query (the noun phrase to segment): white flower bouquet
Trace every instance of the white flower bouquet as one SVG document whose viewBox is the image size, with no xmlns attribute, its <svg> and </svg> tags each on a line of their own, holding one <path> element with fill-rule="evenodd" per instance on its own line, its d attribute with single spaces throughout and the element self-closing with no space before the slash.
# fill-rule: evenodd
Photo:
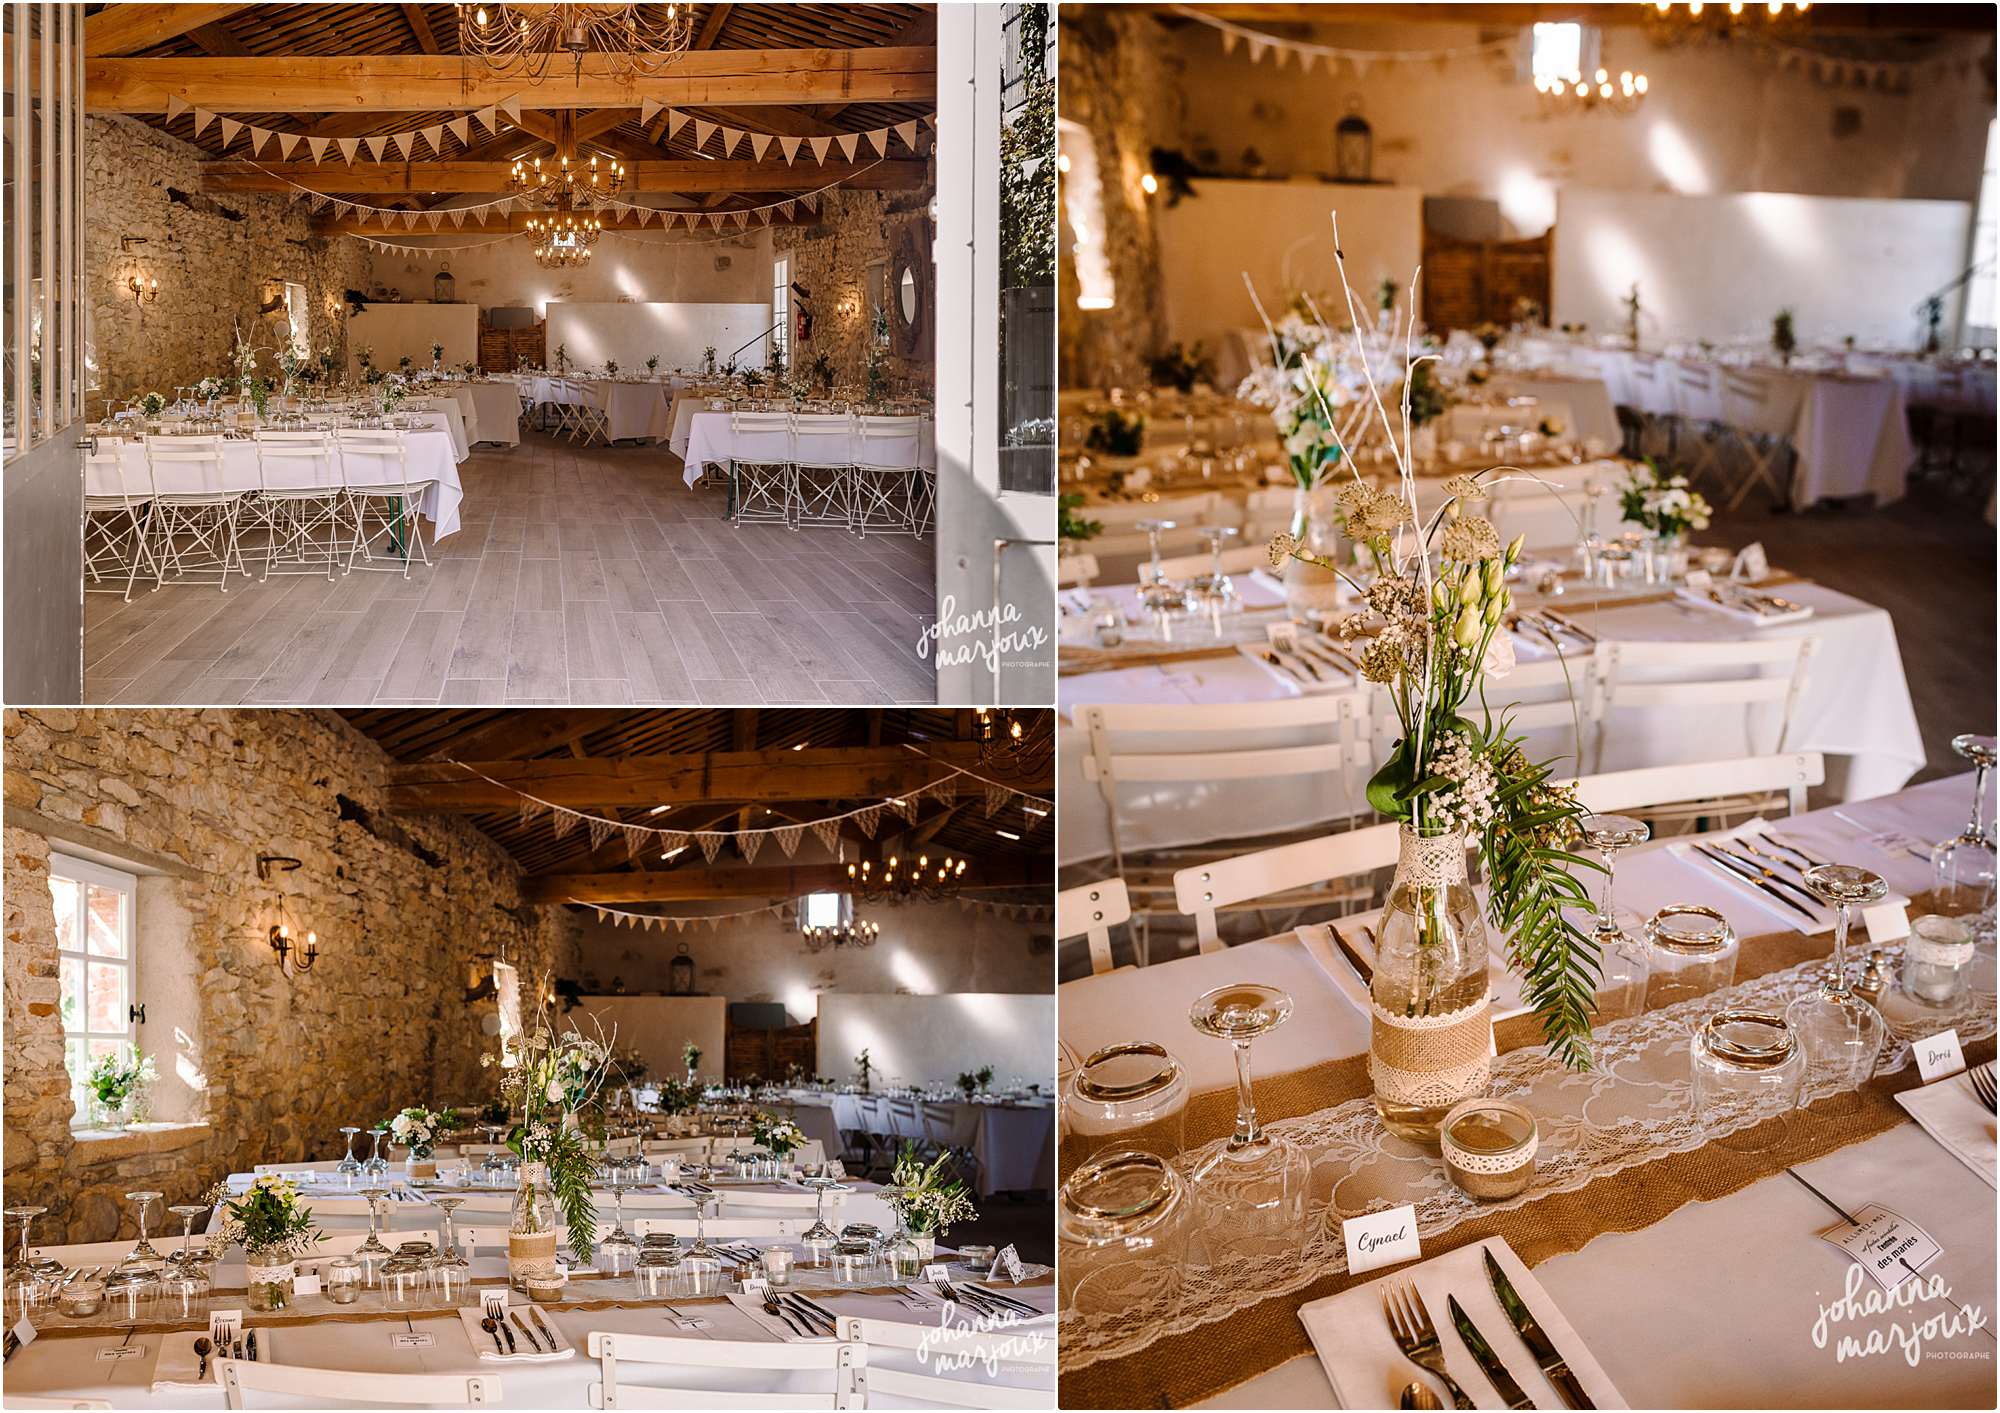
<svg viewBox="0 0 2000 1413">
<path fill-rule="evenodd" d="M 442 1134 L 457 1126 L 457 1116 L 453 1110 L 433 1111 L 420 1106 L 405 1107 L 393 1117 L 388 1127 L 392 1141 L 409 1149 L 412 1157 L 419 1160 L 430 1160 Z"/>
<path fill-rule="evenodd" d="M 979 1219 L 963 1183 L 950 1173 L 948 1156 L 942 1153 L 927 1165 L 917 1158 L 914 1144 L 905 1144 L 894 1168 L 892 1182 L 897 1193 L 890 1200 L 911 1233 L 920 1236 L 940 1237 L 953 1225 Z"/>
<path fill-rule="evenodd" d="M 1642 527 L 1657 537 L 1670 539 L 1708 528 L 1713 509 L 1700 493 L 1692 490 L 1685 475 L 1665 474 L 1651 458 L 1646 458 L 1646 473 L 1634 475 L 1621 490 L 1621 507 L 1624 520 Z"/>
<path fill-rule="evenodd" d="M 792 1119 L 760 1111 L 752 1119 L 752 1137 L 755 1144 L 782 1160 L 803 1146 L 807 1140 L 802 1130 Z"/>
</svg>

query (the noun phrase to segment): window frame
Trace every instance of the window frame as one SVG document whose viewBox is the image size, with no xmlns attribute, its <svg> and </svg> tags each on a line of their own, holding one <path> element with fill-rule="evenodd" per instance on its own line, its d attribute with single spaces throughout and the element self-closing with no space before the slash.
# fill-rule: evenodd
<svg viewBox="0 0 2000 1413">
<path fill-rule="evenodd" d="M 774 255 L 772 267 L 772 331 L 774 344 L 784 357 L 788 370 L 792 361 L 790 276 L 790 254 Z"/>
<path fill-rule="evenodd" d="M 59 1001 L 58 1017 L 62 1030 L 65 1068 L 69 1070 L 71 1041 L 81 1041 L 84 1072 L 70 1072 L 70 1088 L 76 1108 L 71 1125 L 88 1126 L 89 1117 L 86 1077 L 93 1041 L 113 1041 L 123 1045 L 126 1059 L 138 1054 L 136 1023 L 129 1009 L 137 1004 L 139 974 L 137 950 L 138 875 L 74 855 L 51 851 L 49 858 L 49 882 L 61 879 L 78 883 L 74 934 L 78 946 L 65 948 L 57 937 Z M 95 1031 L 89 1024 L 90 969 L 93 964 L 120 966 L 126 971 L 127 1013 L 121 1030 Z M 123 957 L 108 957 L 89 951 L 88 902 L 91 887 L 121 892 L 125 901 L 122 911 Z M 61 965 L 64 958 L 75 958 L 83 964 L 83 992 L 79 1009 L 82 1025 L 73 1030 L 63 1017 L 60 1003 Z M 52 913 L 55 897 L 51 890 Z"/>
</svg>

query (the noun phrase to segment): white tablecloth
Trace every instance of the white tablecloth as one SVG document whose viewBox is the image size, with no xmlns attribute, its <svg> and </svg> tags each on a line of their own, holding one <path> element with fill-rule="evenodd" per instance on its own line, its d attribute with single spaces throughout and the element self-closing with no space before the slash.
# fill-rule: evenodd
<svg viewBox="0 0 2000 1413">
<path fill-rule="evenodd" d="M 1819 751 L 1828 757 L 1828 786 L 1842 799 L 1865 798 L 1897 789 L 1924 764 L 1924 752 L 1891 619 L 1885 611 L 1818 584 L 1783 587 L 1785 596 L 1815 607 L 1814 617 L 1796 624 L 1756 630 L 1720 613 L 1659 603 L 1572 614 L 1607 641 L 1741 641 L 1747 634 L 1816 636 L 1820 642 L 1792 722 L 1786 749 Z M 1059 860 L 1070 864 L 1111 853 L 1109 809 L 1098 787 L 1083 778 L 1086 734 L 1073 723 L 1075 709 L 1095 702 L 1178 702 L 1226 705 L 1296 695 L 1297 690 L 1260 664 L 1234 654 L 1168 665 L 1079 674 L 1061 679 L 1058 743 Z M 1121 829 L 1127 848 L 1156 848 L 1275 832 L 1346 816 L 1359 807 L 1359 792 L 1335 775 L 1164 785 L 1121 794 Z M 1620 709 L 1611 720 L 1601 769 L 1606 771 L 1759 754 L 1769 748 L 1770 728 L 1753 715 L 1758 742 L 1745 740 L 1741 712 L 1733 708 L 1725 726 L 1700 713 Z M 1565 733 L 1531 734 L 1530 751 L 1545 756 L 1572 753 Z M 1496 710 L 1507 699 L 1498 681 L 1488 691 Z M 1260 733 L 1259 745 L 1292 744 L 1275 733 Z M 1172 750 L 1172 741 L 1152 736 L 1146 750 Z M 1210 732 L 1201 749 L 1223 748 Z"/>
<path fill-rule="evenodd" d="M 432 483 L 419 500 L 419 511 L 433 523 L 433 540 L 445 538 L 459 530 L 459 508 L 463 493 L 448 433 L 441 427 L 431 426 L 403 433 L 408 445 L 409 473 L 413 480 L 427 480 Z M 223 444 L 223 478 L 220 487 L 192 484 L 178 478 L 180 463 L 160 463 L 159 493 L 212 489 L 251 491 L 261 489 L 260 466 L 256 443 L 248 440 L 230 440 Z M 130 494 L 141 495 L 150 483 L 143 443 L 133 440 L 116 442 Z M 383 463 L 372 457 L 354 462 L 347 475 L 353 480 L 380 481 Z"/>
<path fill-rule="evenodd" d="M 474 443 L 489 442 L 510 445 L 518 444 L 521 407 L 518 387 L 514 382 L 495 379 L 488 381 L 464 382 L 447 385 L 467 415 L 468 436 Z"/>
<path fill-rule="evenodd" d="M 953 1114 L 953 1141 L 970 1147 L 978 1166 L 976 1187 L 982 1198 L 1000 1192 L 1041 1190 L 1054 1191 L 1054 1108 L 1052 1104 L 990 1104 L 945 1100 Z M 922 1119 L 923 1101 L 916 1101 L 916 1116 L 906 1120 L 897 1118 L 887 1095 L 801 1094 L 791 1100 L 802 1128 L 812 1137 L 819 1133 L 815 1125 L 829 1126 L 837 1132 L 858 1132 L 915 1140 L 927 1139 Z M 841 1146 L 836 1139 L 826 1151 L 837 1154 Z"/>
<path fill-rule="evenodd" d="M 528 375 L 520 379 L 533 403 L 589 403 L 605 412 L 607 437 L 612 441 L 657 437 L 675 388 L 675 379 L 665 377 L 649 380 L 595 377 Z"/>
<path fill-rule="evenodd" d="M 449 440 L 454 461 L 461 462 L 469 455 L 470 440 L 463 410 L 455 397 L 441 393 L 437 395 L 408 399 L 399 410 L 406 414 L 423 418 L 427 424 L 445 432 Z"/>
<path fill-rule="evenodd" d="M 738 448 L 729 412 L 695 410 L 690 414 L 688 437 L 683 455 L 685 463 L 684 479 L 690 487 L 698 481 L 711 462 L 725 469 L 732 457 L 742 454 L 772 454 L 755 448 Z M 935 423 L 926 416 L 909 454 L 914 464 L 926 469 L 936 468 Z M 861 455 L 860 437 L 849 437 L 847 456 L 851 459 Z M 870 450 L 871 456 L 879 458 L 885 454 L 885 443 L 878 441 Z M 901 456 L 891 450 L 888 455 Z"/>
</svg>

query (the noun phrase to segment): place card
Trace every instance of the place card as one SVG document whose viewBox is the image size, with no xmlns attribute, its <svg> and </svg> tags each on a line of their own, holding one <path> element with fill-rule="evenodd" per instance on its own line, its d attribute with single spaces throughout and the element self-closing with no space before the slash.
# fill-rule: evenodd
<svg viewBox="0 0 2000 1413">
<path fill-rule="evenodd" d="M 10 1332 L 16 1349 L 33 1343 L 37 1337 L 38 1333 L 30 1318 L 25 1316 L 12 1327 Z"/>
<path fill-rule="evenodd" d="M 1686 574 L 1683 581 L 1685 587 L 1692 590 L 1705 591 L 1713 586 L 1713 577 L 1707 570 L 1697 569 L 1691 569 Z"/>
<path fill-rule="evenodd" d="M 1297 623 L 1289 619 L 1266 624 L 1267 641 L 1272 647 L 1285 652 L 1291 652 L 1296 649 L 1297 639 Z"/>
<path fill-rule="evenodd" d="M 1770 573 L 1767 552 L 1760 542 L 1752 542 L 1737 553 L 1733 562 L 1731 572 L 1732 579 L 1754 582 L 1764 578 Z"/>
<path fill-rule="evenodd" d="M 1958 1073 L 1967 1067 L 1960 1040 L 1954 1028 L 1914 1042 L 1912 1047 L 1922 1081 L 1926 1083 Z"/>
<path fill-rule="evenodd" d="M 741 1293 L 747 1296 L 760 1299 L 769 1292 L 770 1287 L 767 1279 L 760 1277 L 745 1277 L 741 1282 Z"/>
<path fill-rule="evenodd" d="M 434 1334 L 427 1332 L 405 1332 L 392 1333 L 391 1338 L 392 1348 L 429 1348 L 435 1344 Z"/>
<path fill-rule="evenodd" d="M 991 1278 L 1006 1278 L 1012 1283 L 1019 1283 L 1024 1277 L 1022 1263 L 1015 1245 L 1009 1244 L 1002 1248 L 996 1256 L 990 1274 Z"/>
<path fill-rule="evenodd" d="M 922 1271 L 922 1280 L 935 1286 L 949 1282 L 949 1274 L 948 1267 L 943 1263 L 933 1263 L 925 1264 Z"/>
<path fill-rule="evenodd" d="M 294 1277 L 294 1295 L 299 1296 L 314 1296 L 322 1294 L 322 1276 L 316 1272 L 311 1274 L 300 1274 Z"/>
<path fill-rule="evenodd" d="M 1869 1204 L 1856 1211 L 1854 1223 L 1844 1222 L 1821 1233 L 1822 1238 L 1845 1252 L 1888 1292 L 1925 1270 L 1943 1253 L 1940 1245 L 1918 1226 L 1879 1204 Z"/>
<path fill-rule="evenodd" d="M 509 1306 L 508 1292 L 505 1287 L 481 1290 L 481 1314 L 500 1320 L 505 1319 Z"/>
<path fill-rule="evenodd" d="M 1906 904 L 1902 902 L 1882 902 L 1863 909 L 1862 917 L 1872 944 L 1886 945 L 1909 937 L 1909 923 Z"/>
<path fill-rule="evenodd" d="M 208 1336 L 218 1345 L 233 1341 L 243 1330 L 243 1314 L 239 1308 L 212 1309 L 209 1313 Z"/>
<path fill-rule="evenodd" d="M 126 1344 L 96 1350 L 95 1358 L 99 1362 L 115 1362 L 128 1358 L 140 1357 L 146 1353 L 148 1346 L 135 1344 Z"/>
<path fill-rule="evenodd" d="M 1419 1258 L 1421 1251 L 1413 1204 L 1343 1220 L 1342 1233 L 1350 1274 L 1357 1274 Z"/>
</svg>

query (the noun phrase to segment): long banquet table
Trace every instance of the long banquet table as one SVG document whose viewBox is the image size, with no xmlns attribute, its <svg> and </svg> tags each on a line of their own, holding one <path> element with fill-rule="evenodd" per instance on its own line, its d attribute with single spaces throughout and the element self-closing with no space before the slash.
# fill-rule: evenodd
<svg viewBox="0 0 2000 1413">
<path fill-rule="evenodd" d="M 1055 1112 L 1052 1102 L 976 1102 L 953 1099 L 944 1102 L 953 1115 L 954 1142 L 962 1141 L 976 1159 L 976 1189 L 981 1197 L 1001 1192 L 1053 1191 Z M 886 1097 L 796 1091 L 785 1097 L 803 1131 L 824 1141 L 828 1133 L 834 1135 L 826 1151 L 839 1153 L 841 1132 L 871 1133 L 894 1139 L 926 1139 L 920 1115 L 914 1126 L 897 1122 L 892 1115 Z"/>
<path fill-rule="evenodd" d="M 1836 1362 L 1834 1340 L 1952 1315 L 1954 1302 L 1991 1312 L 1995 1295 L 1995 1207 L 1992 1186 L 1900 1112 L 1868 1124 L 1851 1117 L 1862 1095 L 1823 1097 L 1810 1112 L 1853 1127 L 1789 1130 L 1799 1144 L 1756 1166 L 1700 1146 L 1639 1160 L 1663 1165 L 1647 1198 L 1592 1189 L 1618 1180 L 1593 1172 L 1576 1195 L 1566 1187 L 1440 1230 L 1422 1229 L 1425 1257 L 1501 1231 L 1518 1249 L 1566 1318 L 1633 1407 L 1991 1407 L 1995 1396 L 1992 1329 L 1931 1334 L 1914 1368 L 1898 1352 Z M 1290 989 L 1295 1005 L 1289 1022 L 1254 1045 L 1261 1118 L 1281 1121 L 1326 1101 L 1277 1076 L 1332 1076 L 1368 1048 L 1369 1021 L 1348 989 L 1292 933 L 1227 950 L 1073 981 L 1060 988 L 1059 1026 L 1066 1048 L 1079 1055 L 1115 1041 L 1157 1039 L 1188 1066 L 1190 1090 L 1226 1128 L 1234 1071 L 1229 1046 L 1197 1035 L 1186 1023 L 1188 1004 L 1212 986 L 1254 979 Z M 1083 1406 L 1159 1406 L 1165 1389 L 1210 1407 L 1336 1407 L 1333 1388 L 1291 1311 L 1341 1281 L 1322 1273 L 1310 1288 L 1175 1326 L 1137 1351 L 1075 1361 L 1066 1326 L 1064 1402 Z M 1911 1309 L 1833 1322 L 1831 1340 L 1815 1343 L 1815 1320 L 1842 1295 L 1848 1260 L 1819 1236 L 1838 1222 L 1823 1203 L 1782 1170 L 1786 1162 L 1847 1211 L 1878 1201 L 1922 1227 L 1945 1248 L 1936 1267 L 1952 1298 L 1919 1298 Z M 1655 844 L 1628 853 L 1618 867 L 1618 902 L 1643 914 L 1671 900 L 1718 906 L 1747 941 L 1736 979 L 1777 998 L 1814 982 L 1829 940 L 1787 936 L 1764 906 Z M 1913 898 L 1930 885 L 1928 865 L 1868 841 L 1878 829 L 1935 840 L 1965 821 L 1972 777 L 1962 775 L 1842 808 L 1797 815 L 1780 828 L 1817 855 L 1864 865 Z M 1994 968 L 1990 947 L 1975 965 L 1975 998 L 1955 1014 L 1972 1063 L 1992 1056 Z M 1876 1089 L 1908 1089 L 1918 1077 L 1892 1037 Z M 1541 1408 L 1563 1406 L 1529 1369 L 1516 1371 Z M 1315 1166 L 1317 1196 L 1342 1179 Z M 1606 1097 L 1573 1101 L 1624 1112 Z M 1545 1132 L 1543 1160 L 1564 1145 Z M 1388 1157 L 1416 1151 L 1385 1138 Z M 1357 1200 L 1343 1190 L 1341 1216 Z"/>
<path fill-rule="evenodd" d="M 689 417 L 684 478 L 687 485 L 694 486 L 712 462 L 725 467 L 739 453 L 730 413 L 725 411 L 694 411 Z M 913 467 L 934 471 L 936 465 L 935 422 L 925 416 L 917 434 L 906 441 L 878 442 L 869 454 L 876 459 L 886 456 Z M 850 461 L 858 458 L 863 450 L 858 435 L 849 435 L 846 454 Z"/>
<path fill-rule="evenodd" d="M 1563 611 L 1607 641 L 1730 642 L 1777 636 L 1809 636 L 1819 639 L 1804 691 L 1794 710 L 1786 749 L 1816 751 L 1828 756 L 1828 786 L 1846 800 L 1881 794 L 1901 786 L 1923 764 L 1924 752 L 1891 618 L 1885 610 L 1820 584 L 1787 583 L 1779 592 L 1815 610 L 1803 621 L 1757 629 L 1727 615 L 1670 601 L 1621 604 L 1609 597 L 1593 610 L 1582 593 L 1556 601 Z M 1227 705 L 1297 696 L 1300 689 L 1262 664 L 1232 650 L 1184 661 L 1083 672 L 1061 680 L 1058 755 L 1061 863 L 1083 862 L 1111 853 L 1110 813 L 1099 787 L 1084 778 L 1089 743 L 1079 715 L 1089 704 L 1163 702 Z M 1359 781 L 1315 776 L 1308 778 L 1205 782 L 1197 787 L 1130 790 L 1120 797 L 1121 834 L 1128 849 L 1175 847 L 1212 839 L 1272 833 L 1347 816 L 1359 807 Z M 1769 751 L 1769 717 L 1752 716 L 1752 731 L 1741 731 L 1741 711 L 1721 722 L 1712 714 L 1620 709 L 1607 735 L 1602 770 L 1673 764 Z M 1532 734 L 1529 748 L 1543 755 L 1574 755 L 1567 732 Z M 1254 744 L 1273 747 L 1306 740 L 1262 731 Z M 1496 711 L 1506 700 L 1503 679 L 1488 690 Z M 1173 750 L 1173 739 L 1151 736 L 1147 750 Z M 1206 733 L 1198 749 L 1224 749 L 1214 733 Z"/>
</svg>

